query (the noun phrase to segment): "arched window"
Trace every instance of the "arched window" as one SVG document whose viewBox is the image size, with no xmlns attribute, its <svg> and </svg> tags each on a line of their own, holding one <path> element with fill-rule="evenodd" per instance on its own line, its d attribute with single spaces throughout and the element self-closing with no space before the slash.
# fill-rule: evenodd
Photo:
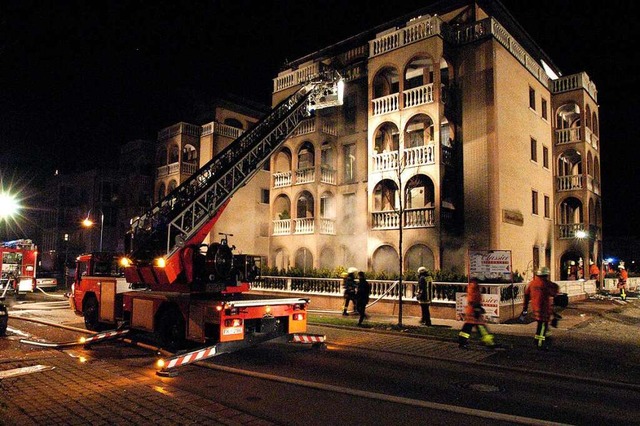
<svg viewBox="0 0 640 426">
<path fill-rule="evenodd" d="M 375 250 L 372 257 L 372 267 L 374 271 L 379 272 L 385 271 L 393 273 L 397 273 L 399 264 L 399 257 L 397 251 L 392 246 L 388 245 L 382 245 Z"/>
<path fill-rule="evenodd" d="M 376 74 L 373 80 L 373 99 L 380 98 L 395 93 L 399 93 L 399 77 L 398 70 L 393 67 L 385 67 Z"/>
<path fill-rule="evenodd" d="M 169 160 L 169 164 L 175 163 L 179 161 L 179 157 L 180 151 L 178 145 L 172 145 L 170 151 Z"/>
<path fill-rule="evenodd" d="M 242 123 L 238 120 L 234 118 L 227 118 L 224 120 L 224 124 L 238 129 L 242 129 L 244 128 Z"/>
<path fill-rule="evenodd" d="M 305 272 L 313 268 L 313 256 L 310 250 L 304 247 L 296 250 L 295 261 L 295 267 Z"/>
<path fill-rule="evenodd" d="M 377 184 L 374 188 L 373 195 L 373 211 L 375 212 L 395 210 L 397 203 L 397 196 L 398 188 L 396 183 L 389 179 L 384 179 Z"/>
<path fill-rule="evenodd" d="M 430 270 L 435 270 L 435 262 L 432 250 L 424 244 L 415 244 L 408 249 L 404 257 L 405 269 L 416 272 L 418 268 L 422 266 Z"/>
<path fill-rule="evenodd" d="M 306 191 L 303 191 L 298 198 L 296 205 L 296 218 L 314 218 L 314 199 L 310 192 Z"/>
</svg>

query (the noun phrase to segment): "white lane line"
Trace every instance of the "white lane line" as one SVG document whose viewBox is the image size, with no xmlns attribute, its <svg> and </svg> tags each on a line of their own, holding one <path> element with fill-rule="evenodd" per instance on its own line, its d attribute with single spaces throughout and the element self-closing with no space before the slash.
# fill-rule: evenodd
<svg viewBox="0 0 640 426">
<path fill-rule="evenodd" d="M 0 380 L 8 378 L 15 377 L 38 372 L 52 370 L 56 367 L 51 366 L 41 365 L 36 365 L 34 366 L 18 368 L 2 371 L 0 371 Z"/>
<path fill-rule="evenodd" d="M 223 371 L 229 373 L 242 375 L 289 384 L 326 391 L 346 394 L 371 399 L 400 404 L 455 413 L 459 414 L 528 425 L 567 425 L 567 424 L 507 414 L 498 413 L 482 410 L 407 398 L 365 391 L 339 386 L 301 380 L 228 367 L 209 363 L 197 362 L 196 365 L 215 370 Z"/>
</svg>

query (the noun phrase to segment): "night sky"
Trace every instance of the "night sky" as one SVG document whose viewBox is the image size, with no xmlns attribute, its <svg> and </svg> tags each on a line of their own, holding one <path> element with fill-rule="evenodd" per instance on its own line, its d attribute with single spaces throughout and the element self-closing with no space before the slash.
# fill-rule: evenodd
<svg viewBox="0 0 640 426">
<path fill-rule="evenodd" d="M 117 1 L 55 1 L 3 0 L 0 4 L 0 177 L 5 186 L 10 182 L 38 182 L 56 170 L 68 171 L 92 168 L 100 160 L 113 159 L 122 143 L 139 138 L 154 140 L 159 129 L 180 121 L 193 121 L 194 111 L 215 97 L 229 93 L 269 105 L 273 78 L 286 60 L 293 60 L 430 4 L 432 0 L 387 2 L 318 0 L 311 2 L 298 0 L 152 1 L 135 0 Z M 631 64 L 638 59 L 635 31 L 639 7 L 632 1 L 571 2 L 562 0 L 506 0 L 502 2 L 566 76 L 585 70 L 598 87 L 602 154 L 601 158 L 605 247 L 609 238 L 630 235 L 640 236 L 640 226 L 634 221 L 640 202 L 636 194 L 640 181 L 635 168 L 638 159 L 632 154 L 633 134 L 639 121 L 638 73 Z"/>
</svg>

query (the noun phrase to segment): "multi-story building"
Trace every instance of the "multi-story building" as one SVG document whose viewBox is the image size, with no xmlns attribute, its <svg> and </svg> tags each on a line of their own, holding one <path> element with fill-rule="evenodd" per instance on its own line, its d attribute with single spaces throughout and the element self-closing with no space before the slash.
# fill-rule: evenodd
<svg viewBox="0 0 640 426">
<path fill-rule="evenodd" d="M 180 122 L 159 131 L 156 146 L 156 156 L 155 201 L 160 200 L 210 160 L 244 132 L 252 127 L 266 111 L 265 107 L 243 99 L 220 99 L 215 100 L 210 106 L 211 111 L 203 115 L 203 125 L 198 125 Z M 208 238 L 210 242 L 220 239 L 219 233 L 234 235 L 230 240 L 241 252 L 266 256 L 268 252 L 269 228 L 268 214 L 269 210 L 269 170 L 265 167 L 248 184 L 237 192 L 225 209 L 225 212 L 216 223 Z"/>
<path fill-rule="evenodd" d="M 600 173 L 599 110 L 595 85 L 584 72 L 565 76 L 497 0 L 489 0 L 441 2 L 288 63 L 274 79 L 272 103 L 277 104 L 326 66 L 337 69 L 346 80 L 344 106 L 321 111 L 301 125 L 271 159 L 269 263 L 280 268 L 332 268 L 339 265 L 378 271 L 398 271 L 401 257 L 404 270 L 425 266 L 429 268 L 466 270 L 466 254 L 469 249 L 511 250 L 513 269 L 527 275 L 543 264 L 551 267 L 556 278 L 566 278 L 571 261 L 588 269 L 588 260 L 600 261 L 602 240 Z"/>
</svg>

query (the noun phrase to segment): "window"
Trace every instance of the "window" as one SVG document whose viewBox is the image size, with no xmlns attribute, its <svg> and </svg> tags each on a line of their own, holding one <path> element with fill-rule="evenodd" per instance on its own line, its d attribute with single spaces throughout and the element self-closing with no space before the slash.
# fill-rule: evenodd
<svg viewBox="0 0 640 426">
<path fill-rule="evenodd" d="M 532 214 L 537 215 L 539 210 L 538 209 L 538 192 L 534 190 L 532 190 Z"/>
<path fill-rule="evenodd" d="M 260 191 L 260 203 L 264 204 L 268 204 L 270 196 L 269 189 L 264 189 L 263 187 Z"/>
<path fill-rule="evenodd" d="M 537 162 L 537 142 L 535 139 L 531 138 L 530 143 L 530 148 L 531 152 L 530 153 L 531 157 L 531 161 L 536 162 Z"/>
<path fill-rule="evenodd" d="M 540 266 L 539 263 L 540 255 L 540 251 L 539 247 L 535 246 L 534 245 L 532 254 L 533 258 L 533 266 L 532 264 L 533 271 L 537 271 L 538 270 Z"/>
<path fill-rule="evenodd" d="M 535 95 L 535 91 L 533 88 L 529 87 L 529 106 L 531 109 L 536 110 Z"/>
<path fill-rule="evenodd" d="M 544 217 L 546 218 L 550 218 L 550 200 L 549 196 L 545 195 L 544 198 Z"/>
<path fill-rule="evenodd" d="M 549 167 L 549 151 L 548 147 L 544 146 L 543 147 L 543 167 L 548 169 Z"/>
<path fill-rule="evenodd" d="M 547 103 L 546 99 L 542 99 L 541 102 L 541 112 L 542 118 L 546 120 L 548 118 L 547 111 Z"/>
<path fill-rule="evenodd" d="M 356 157 L 356 149 L 355 144 L 351 144 L 347 145 L 344 145 L 343 149 L 344 173 L 344 182 L 349 183 L 355 181 Z"/>
</svg>

